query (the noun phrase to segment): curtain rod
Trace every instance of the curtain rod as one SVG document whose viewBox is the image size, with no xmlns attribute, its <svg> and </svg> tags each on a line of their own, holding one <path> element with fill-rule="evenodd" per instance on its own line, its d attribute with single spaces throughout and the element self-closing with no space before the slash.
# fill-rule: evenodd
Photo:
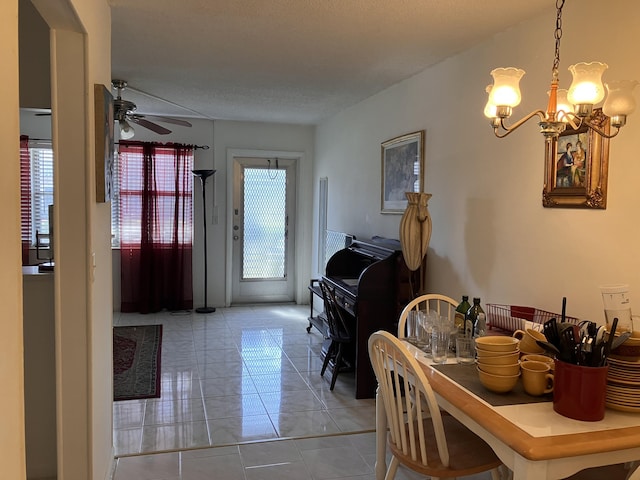
<svg viewBox="0 0 640 480">
<path fill-rule="evenodd" d="M 203 146 L 195 145 L 184 145 L 186 146 L 190 146 L 194 148 L 194 150 L 201 149 L 206 150 L 210 148 L 208 145 L 201 145 Z M 41 141 L 52 142 L 52 140 L 51 139 L 47 139 L 35 138 L 29 137 L 28 140 L 31 141 Z M 135 141 L 127 141 L 127 143 L 146 143 L 142 141 L 137 141 L 133 140 Z M 119 145 L 119 142 L 114 142 L 115 145 Z"/>
<path fill-rule="evenodd" d="M 181 145 L 189 147 L 193 147 L 194 150 L 201 149 L 206 150 L 210 148 L 208 145 L 198 146 L 200 145 L 181 144 Z M 128 144 L 133 144 L 140 143 L 138 144 L 149 143 L 156 143 L 158 142 L 153 142 L 135 141 L 137 140 L 130 141 L 128 140 L 123 143 Z M 115 145 L 119 145 L 121 143 L 119 142 L 114 142 Z M 175 143 L 177 142 L 172 142 Z"/>
</svg>

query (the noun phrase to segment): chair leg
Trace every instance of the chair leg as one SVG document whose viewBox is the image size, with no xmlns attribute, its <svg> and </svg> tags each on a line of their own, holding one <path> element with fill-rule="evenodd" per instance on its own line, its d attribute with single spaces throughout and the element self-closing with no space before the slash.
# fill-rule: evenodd
<svg viewBox="0 0 640 480">
<path fill-rule="evenodd" d="M 503 480 L 513 480 L 513 473 L 507 466 L 503 464 L 498 469 L 500 475 L 501 476 L 497 477 Z"/>
<path fill-rule="evenodd" d="M 503 477 L 503 472 L 501 471 L 501 467 L 499 467 L 494 469 L 493 469 L 490 471 L 491 477 L 492 480 L 501 480 L 505 477 Z M 506 479 L 507 478 L 503 479 L 506 480 Z"/>
<path fill-rule="evenodd" d="M 392 457 L 387 472 L 385 476 L 385 480 L 391 480 L 395 479 L 395 478 L 399 464 L 399 461 L 397 457 L 393 456 Z"/>
<path fill-rule="evenodd" d="M 331 392 L 333 390 L 336 382 L 339 371 L 342 358 L 343 350 L 343 344 L 339 343 L 337 347 L 337 353 L 335 359 L 330 388 Z"/>
<path fill-rule="evenodd" d="M 384 480 L 387 469 L 386 460 L 386 454 L 387 442 L 386 438 L 387 432 L 387 420 L 382 397 L 380 391 L 380 387 L 377 387 L 376 392 L 376 401 L 375 405 L 376 409 L 376 457 L 375 468 L 376 480 Z"/>
<path fill-rule="evenodd" d="M 323 376 L 330 361 L 333 355 L 333 352 L 335 348 L 335 342 L 332 341 L 329 346 L 327 350 L 326 354 L 321 371 L 320 375 Z"/>
</svg>

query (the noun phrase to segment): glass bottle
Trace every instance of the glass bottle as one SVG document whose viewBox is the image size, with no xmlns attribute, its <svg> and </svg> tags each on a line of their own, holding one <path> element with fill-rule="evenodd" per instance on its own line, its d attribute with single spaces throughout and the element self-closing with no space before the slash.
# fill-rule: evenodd
<svg viewBox="0 0 640 480">
<path fill-rule="evenodd" d="M 464 335 L 464 331 L 465 317 L 467 312 L 471 306 L 468 301 L 468 296 L 463 294 L 462 300 L 455 310 L 454 323 L 456 329 L 459 334 Z"/>
<path fill-rule="evenodd" d="M 480 297 L 474 297 L 472 305 L 467 312 L 465 320 L 465 332 L 468 336 L 470 328 L 473 337 L 485 336 L 486 332 L 486 315 L 480 304 Z"/>
</svg>

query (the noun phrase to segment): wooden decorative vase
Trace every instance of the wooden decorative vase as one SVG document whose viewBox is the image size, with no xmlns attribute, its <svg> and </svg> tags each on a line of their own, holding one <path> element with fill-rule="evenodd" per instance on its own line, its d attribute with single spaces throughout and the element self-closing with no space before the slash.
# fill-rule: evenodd
<svg viewBox="0 0 640 480">
<path fill-rule="evenodd" d="M 412 271 L 417 270 L 421 265 L 423 259 L 427 252 L 432 230 L 432 224 L 430 215 L 428 209 L 428 202 L 432 195 L 427 193 L 405 192 L 408 204 L 404 213 L 401 219 L 399 232 L 402 251 L 406 265 Z"/>
</svg>

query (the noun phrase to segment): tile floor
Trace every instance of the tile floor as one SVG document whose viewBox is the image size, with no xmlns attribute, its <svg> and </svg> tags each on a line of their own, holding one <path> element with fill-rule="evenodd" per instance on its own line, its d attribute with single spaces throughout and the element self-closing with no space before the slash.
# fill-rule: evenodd
<svg viewBox="0 0 640 480">
<path fill-rule="evenodd" d="M 114 480 L 241 480 L 372 479 L 375 454 L 375 405 L 373 399 L 355 400 L 353 374 L 341 373 L 333 392 L 329 390 L 329 381 L 319 376 L 322 337 L 316 330 L 306 333 L 309 306 L 278 305 L 268 306 L 222 308 L 209 315 L 193 313 L 140 315 L 136 314 L 114 314 L 114 325 L 163 324 L 162 359 L 162 398 L 114 402 L 114 442 L 117 461 Z M 399 471 L 398 480 L 420 478 L 409 471 Z"/>
<path fill-rule="evenodd" d="M 374 480 L 375 450 L 375 433 L 361 433 L 310 438 L 261 442 L 168 453 L 125 457 L 119 458 L 114 480 L 322 480 L 326 479 L 341 480 Z M 395 480 L 416 480 L 425 478 L 400 465 Z M 465 480 L 491 480 L 488 472 L 463 478 Z"/>
<path fill-rule="evenodd" d="M 373 399 L 355 400 L 352 374 L 340 375 L 333 393 L 328 389 L 328 381 L 319 376 L 322 336 L 314 328 L 309 335 L 306 331 L 309 308 L 305 306 L 282 305 L 272 306 L 223 308 L 206 315 L 191 313 L 178 314 L 164 313 L 150 315 L 116 314 L 114 325 L 163 324 L 162 357 L 162 395 L 157 399 L 114 402 L 114 437 L 116 455 L 124 455 L 233 444 L 252 441 L 371 430 L 375 428 L 375 407 Z"/>
</svg>

